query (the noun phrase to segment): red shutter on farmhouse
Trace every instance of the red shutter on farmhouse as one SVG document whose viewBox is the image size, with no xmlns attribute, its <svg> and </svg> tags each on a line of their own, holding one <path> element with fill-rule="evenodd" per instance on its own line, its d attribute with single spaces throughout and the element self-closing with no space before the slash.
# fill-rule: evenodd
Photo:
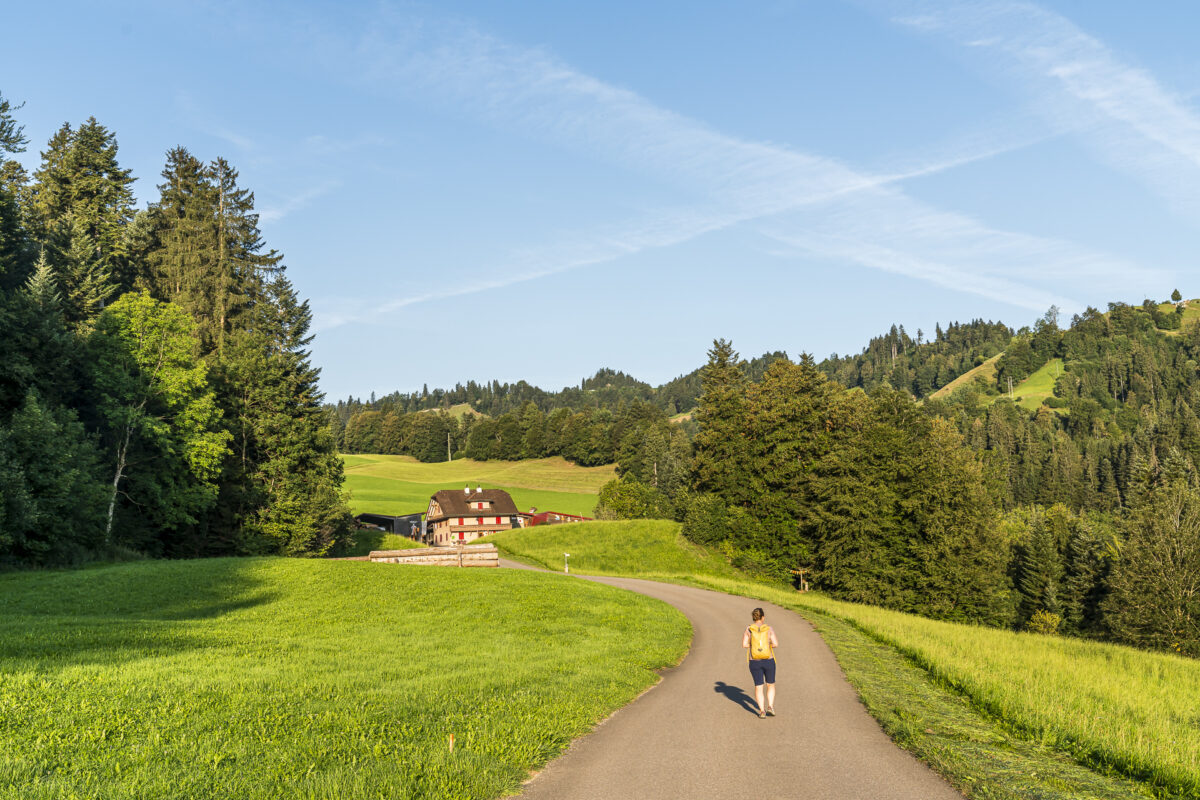
<svg viewBox="0 0 1200 800">
<path fill-rule="evenodd" d="M 458 523 L 460 526 L 464 524 L 464 518 L 459 518 L 458 521 Z"/>
<path fill-rule="evenodd" d="M 497 525 L 501 524 L 501 519 L 500 517 L 496 517 L 496 523 Z"/>
</svg>

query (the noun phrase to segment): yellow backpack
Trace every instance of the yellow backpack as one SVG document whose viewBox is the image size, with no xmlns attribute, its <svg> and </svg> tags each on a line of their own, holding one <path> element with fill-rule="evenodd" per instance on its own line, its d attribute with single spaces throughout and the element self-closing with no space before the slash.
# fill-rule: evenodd
<svg viewBox="0 0 1200 800">
<path fill-rule="evenodd" d="M 767 625 L 753 625 L 749 626 L 750 638 L 749 658 L 755 660 L 763 660 L 773 658 L 773 653 L 770 644 L 770 627 Z"/>
</svg>

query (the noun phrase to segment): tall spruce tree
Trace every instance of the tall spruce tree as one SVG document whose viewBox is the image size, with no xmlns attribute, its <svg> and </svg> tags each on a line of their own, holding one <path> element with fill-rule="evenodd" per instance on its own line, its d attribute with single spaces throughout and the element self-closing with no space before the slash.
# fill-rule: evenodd
<svg viewBox="0 0 1200 800">
<path fill-rule="evenodd" d="M 1193 657 L 1200 657 L 1200 492 L 1181 481 L 1167 486 L 1157 487 L 1142 497 L 1124 525 L 1125 542 L 1111 574 L 1110 593 L 1103 604 L 1108 629 L 1119 640 L 1133 645 L 1170 651 Z"/>
<path fill-rule="evenodd" d="M 246 312 L 246 327 L 233 332 L 218 368 L 220 392 L 233 435 L 233 457 L 228 463 L 223 482 L 226 512 L 232 515 L 222 527 L 237 530 L 236 550 L 243 552 L 266 552 L 293 555 L 321 555 L 349 534 L 350 515 L 340 491 L 344 477 L 321 403 L 323 397 L 317 387 L 319 371 L 309 363 L 311 313 L 306 302 L 299 301 L 288 279 L 277 273 L 264 282 L 254 304 Z"/>
<path fill-rule="evenodd" d="M 204 344 L 211 341 L 214 286 L 211 279 L 218 256 L 214 217 L 216 205 L 216 191 L 203 164 L 184 148 L 176 147 L 168 152 L 162 175 L 164 182 L 158 186 L 161 198 L 149 207 L 155 240 L 146 256 L 148 272 L 145 281 L 154 296 L 178 305 L 191 316 Z"/>
<path fill-rule="evenodd" d="M 124 230 L 133 217 L 132 177 L 130 171 L 119 166 L 116 136 L 91 117 L 76 129 L 65 123 L 50 140 L 30 191 L 30 212 L 36 243 L 57 271 L 63 299 L 64 316 L 71 325 L 88 326 L 105 304 L 123 287 L 121 277 L 127 271 Z"/>
<path fill-rule="evenodd" d="M 694 486 L 698 491 L 717 494 L 727 502 L 743 505 L 750 500 L 749 476 L 750 472 L 749 445 L 744 425 L 749 383 L 744 371 L 744 364 L 729 341 L 717 338 L 708 352 L 708 362 L 702 371 L 702 391 L 696 414 L 698 429 L 695 439 Z"/>
<path fill-rule="evenodd" d="M 21 283 L 25 277 L 26 234 L 22 222 L 18 196 L 25 186 L 26 176 L 19 163 L 7 157 L 13 154 L 23 152 L 28 141 L 23 130 L 13 117 L 14 106 L 0 92 L 0 291 L 13 288 Z"/>
</svg>

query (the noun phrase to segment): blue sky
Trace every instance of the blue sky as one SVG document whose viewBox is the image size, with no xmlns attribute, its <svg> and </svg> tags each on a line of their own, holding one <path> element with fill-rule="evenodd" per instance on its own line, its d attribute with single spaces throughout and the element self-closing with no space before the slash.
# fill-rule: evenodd
<svg viewBox="0 0 1200 800">
<path fill-rule="evenodd" d="M 701 365 L 713 337 L 729 337 L 743 354 L 855 352 L 895 321 L 910 330 L 979 317 L 1029 325 L 1053 302 L 1069 313 L 1112 301 L 1200 294 L 1200 81 L 1200 4 L 1160 2 L 1134 13 L 1118 2 L 693 2 L 611 2 L 270 3 L 26 3 L 7 8 L 0 85 L 31 139 L 27 167 L 59 124 L 95 116 L 118 135 L 122 163 L 135 171 L 139 204 L 152 200 L 166 149 L 181 143 L 202 159 L 229 158 L 256 196 L 267 243 L 285 253 L 291 278 L 316 311 L 315 361 L 330 399 L 495 379 L 561 388 L 607 365 L 656 384 Z"/>
</svg>

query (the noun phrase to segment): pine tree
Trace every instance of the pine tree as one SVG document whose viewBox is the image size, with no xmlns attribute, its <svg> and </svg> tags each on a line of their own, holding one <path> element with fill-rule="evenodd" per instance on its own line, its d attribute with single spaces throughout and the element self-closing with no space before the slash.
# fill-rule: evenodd
<svg viewBox="0 0 1200 800">
<path fill-rule="evenodd" d="M 220 352 L 239 312 L 252 300 L 251 293 L 262 280 L 279 271 L 282 256 L 273 250 L 265 251 L 254 207 L 254 194 L 237 186 L 238 172 L 223 159 L 218 157 L 208 169 L 207 175 L 215 191 L 216 206 L 214 215 L 216 256 L 210 280 L 214 285 L 212 292 L 213 309 L 207 316 L 211 317 L 213 329 L 209 335 L 212 347 Z"/>
<path fill-rule="evenodd" d="M 1156 488 L 1141 499 L 1124 525 L 1124 543 L 1109 582 L 1111 592 L 1103 604 L 1106 625 L 1118 640 L 1134 645 L 1170 651 L 1193 657 L 1200 656 L 1200 492 L 1181 482 L 1170 486 Z"/>
<path fill-rule="evenodd" d="M 730 503 L 743 504 L 749 501 L 750 456 L 745 423 L 748 384 L 743 363 L 729 341 L 717 339 L 708 353 L 709 361 L 702 371 L 702 392 L 696 414 L 699 428 L 695 438 L 694 486 L 698 491 L 715 493 Z"/>
<path fill-rule="evenodd" d="M 102 541 L 104 488 L 99 476 L 99 457 L 94 441 L 69 409 L 48 407 L 31 390 L 8 425 L 0 427 L 0 479 L 4 488 L 0 495 L 0 563 L 35 564 L 71 563 L 88 551 L 96 550 Z"/>
<path fill-rule="evenodd" d="M 1062 617 L 1060 597 L 1063 574 L 1062 558 L 1055 538 L 1055 532 L 1047 522 L 1045 514 L 1039 511 L 1032 516 L 1026 538 L 1017 548 L 1017 573 L 1015 582 L 1019 597 L 1018 619 L 1021 624 L 1027 623 L 1037 610 Z"/>
<path fill-rule="evenodd" d="M 75 130 L 65 123 L 50 141 L 30 191 L 34 236 L 41 249 L 58 271 L 64 302 L 64 316 L 74 326 L 87 326 L 105 304 L 121 287 L 119 277 L 125 262 L 125 229 L 133 217 L 132 177 L 129 170 L 120 167 L 117 158 L 118 149 L 115 136 L 92 117 Z"/>
<path fill-rule="evenodd" d="M 149 270 L 146 280 L 154 297 L 177 304 L 191 315 L 202 338 L 213 330 L 211 297 L 213 289 L 209 282 L 218 253 L 213 220 L 216 192 L 207 175 L 203 164 L 183 148 L 177 147 L 168 152 L 162 175 L 164 182 L 158 186 L 161 198 L 149 208 L 155 234 L 155 242 L 146 259 Z"/>
<path fill-rule="evenodd" d="M 24 134 L 22 126 L 18 125 L 12 115 L 15 107 L 0 93 L 0 290 L 16 287 L 24 279 L 26 235 L 22 222 L 18 196 L 26 184 L 26 175 L 18 162 L 7 159 L 8 155 L 23 152 L 28 141 Z"/>
<path fill-rule="evenodd" d="M 236 547 L 240 552 L 267 552 L 291 555 L 321 555 L 347 536 L 351 516 L 341 495 L 343 472 L 321 405 L 322 396 L 317 388 L 318 370 L 309 363 L 311 312 L 306 302 L 299 302 L 288 279 L 278 274 L 263 285 L 259 300 L 248 313 L 250 325 L 230 336 L 230 344 L 220 362 L 221 394 L 232 429 L 234 455 L 223 479 L 223 494 L 232 513 L 232 527 L 241 532 Z"/>
</svg>

